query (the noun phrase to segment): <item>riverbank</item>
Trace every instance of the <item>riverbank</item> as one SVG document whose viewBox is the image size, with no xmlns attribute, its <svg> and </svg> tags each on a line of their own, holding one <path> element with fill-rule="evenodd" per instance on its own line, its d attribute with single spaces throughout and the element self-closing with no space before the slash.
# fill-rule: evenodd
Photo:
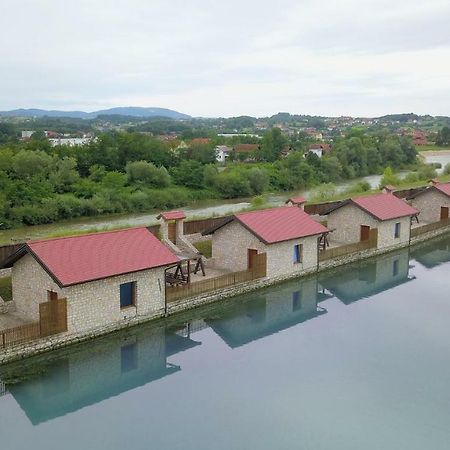
<svg viewBox="0 0 450 450">
<path fill-rule="evenodd" d="M 157 216 L 161 211 L 156 210 L 146 213 L 133 214 L 127 213 L 101 216 L 83 217 L 43 225 L 27 226 L 5 230 L 0 230 L 0 245 L 5 245 L 19 243 L 34 239 L 38 239 L 93 232 L 142 226 L 150 226 L 158 223 Z M 222 216 L 242 211 L 252 207 L 252 198 L 247 197 L 228 200 L 208 200 L 194 201 L 180 208 L 185 212 L 188 220 Z M 370 175 L 365 177 L 355 179 L 335 184 L 333 193 L 326 198 L 321 198 L 320 201 L 334 200 L 349 195 L 358 183 L 367 182 L 370 186 L 373 192 L 378 188 L 382 175 Z M 264 202 L 260 207 L 281 206 L 287 198 L 301 195 L 311 200 L 326 184 L 322 184 L 312 188 L 300 190 L 267 193 L 263 196 Z M 408 172 L 400 172 L 400 176 L 405 176 Z"/>
</svg>

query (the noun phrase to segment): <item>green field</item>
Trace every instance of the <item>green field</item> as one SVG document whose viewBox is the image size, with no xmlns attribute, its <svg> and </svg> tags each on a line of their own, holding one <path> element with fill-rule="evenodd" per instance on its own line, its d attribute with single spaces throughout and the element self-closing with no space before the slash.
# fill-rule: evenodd
<svg viewBox="0 0 450 450">
<path fill-rule="evenodd" d="M 428 145 L 426 145 L 416 146 L 416 147 L 419 152 L 428 151 L 446 151 L 444 150 L 450 151 L 450 146 L 439 146 L 432 144 Z"/>
</svg>

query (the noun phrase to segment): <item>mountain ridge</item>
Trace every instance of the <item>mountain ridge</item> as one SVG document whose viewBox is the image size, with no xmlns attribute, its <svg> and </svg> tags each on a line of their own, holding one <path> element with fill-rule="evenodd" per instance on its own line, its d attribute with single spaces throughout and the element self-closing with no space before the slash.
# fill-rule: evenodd
<svg viewBox="0 0 450 450">
<path fill-rule="evenodd" d="M 94 119 L 101 115 L 116 115 L 147 118 L 150 117 L 166 117 L 176 119 L 189 119 L 191 116 L 171 109 L 155 107 L 131 107 L 115 107 L 91 112 L 77 111 L 48 110 L 35 108 L 20 108 L 8 111 L 0 111 L 0 116 L 36 117 L 65 117 L 85 119 Z"/>
</svg>

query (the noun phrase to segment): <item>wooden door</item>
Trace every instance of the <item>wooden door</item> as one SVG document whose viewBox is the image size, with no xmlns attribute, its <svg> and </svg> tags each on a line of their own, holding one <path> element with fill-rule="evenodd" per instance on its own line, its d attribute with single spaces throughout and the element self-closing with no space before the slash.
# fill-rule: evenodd
<svg viewBox="0 0 450 450">
<path fill-rule="evenodd" d="M 365 241 L 369 240 L 370 236 L 370 226 L 362 225 L 361 224 L 360 231 L 360 241 Z"/>
<path fill-rule="evenodd" d="M 168 237 L 171 242 L 176 243 L 176 223 L 174 222 L 169 222 L 168 225 Z"/>
<path fill-rule="evenodd" d="M 40 328 L 40 334 L 42 337 L 60 333 L 67 331 L 67 300 L 65 299 L 58 299 L 39 304 Z"/>
<path fill-rule="evenodd" d="M 248 249 L 248 269 L 252 269 L 254 267 L 256 255 L 258 254 L 258 251 L 254 249 Z"/>
<path fill-rule="evenodd" d="M 450 218 L 449 217 L 449 208 L 447 207 L 441 207 L 440 212 L 440 218 L 441 220 Z"/>
</svg>

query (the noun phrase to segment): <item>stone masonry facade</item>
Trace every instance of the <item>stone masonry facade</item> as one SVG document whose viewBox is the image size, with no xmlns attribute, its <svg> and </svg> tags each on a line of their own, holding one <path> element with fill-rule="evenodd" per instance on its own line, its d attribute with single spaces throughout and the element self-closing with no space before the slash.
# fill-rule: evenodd
<svg viewBox="0 0 450 450">
<path fill-rule="evenodd" d="M 62 288 L 58 286 L 42 267 L 31 255 L 28 254 L 15 263 L 12 273 L 13 295 L 17 311 L 29 319 L 35 321 L 39 321 L 39 304 L 48 301 L 47 290 L 57 292 L 59 298 L 67 298 L 68 333 L 78 333 L 105 326 L 138 316 L 146 316 L 153 313 L 163 313 L 165 306 L 165 286 L 164 267 L 155 268 Z M 136 282 L 136 305 L 120 309 L 120 283 Z"/>
<path fill-rule="evenodd" d="M 450 208 L 450 198 L 441 192 L 435 189 L 430 189 L 410 200 L 411 207 L 412 206 L 420 211 L 419 218 L 420 221 L 429 222 L 435 222 L 440 220 L 441 214 L 441 207 L 446 207 Z"/>
<path fill-rule="evenodd" d="M 372 216 L 356 206 L 352 204 L 348 204 L 337 209 L 328 214 L 327 227 L 331 230 L 330 239 L 345 244 L 355 243 L 360 241 L 360 226 L 365 225 L 378 229 L 378 249 L 396 247 L 407 244 L 410 238 L 410 216 L 406 217 L 384 221 L 377 220 Z M 395 238 L 394 233 L 396 223 L 400 223 L 400 234 L 399 238 Z"/>
<path fill-rule="evenodd" d="M 267 278 L 275 278 L 281 276 L 295 274 L 299 275 L 317 266 L 318 252 L 317 241 L 318 243 L 318 236 L 311 236 L 267 245 L 259 240 L 257 237 L 236 221 L 234 221 L 218 229 L 212 236 L 212 257 L 216 264 L 222 268 L 232 271 L 242 271 L 247 269 L 248 263 L 248 249 L 254 249 L 261 253 L 267 253 Z M 294 263 L 293 259 L 294 251 L 294 246 L 297 244 L 302 245 L 302 262 L 298 263 Z"/>
</svg>

